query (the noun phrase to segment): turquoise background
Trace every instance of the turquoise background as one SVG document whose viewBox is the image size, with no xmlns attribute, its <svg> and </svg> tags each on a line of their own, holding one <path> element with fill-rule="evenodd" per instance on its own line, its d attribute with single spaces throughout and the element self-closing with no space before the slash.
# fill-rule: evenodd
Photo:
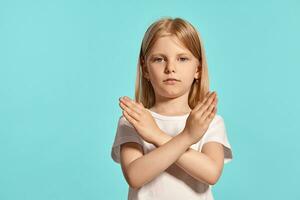
<svg viewBox="0 0 300 200">
<path fill-rule="evenodd" d="M 118 97 L 125 95 L 133 97 L 138 53 L 143 35 L 147 27 L 155 20 L 164 16 L 181 17 L 191 22 L 200 32 L 204 41 L 208 60 L 211 89 L 217 91 L 219 98 L 218 114 L 224 117 L 230 143 L 233 149 L 234 160 L 225 166 L 222 177 L 213 189 L 215 198 L 225 200 L 280 199 L 300 199 L 300 192 L 297 185 L 300 177 L 299 117 L 300 105 L 299 85 L 300 19 L 300 2 L 295 0 L 275 1 L 187 1 L 69 1 L 26 1 L 9 0 L 0 2 L 0 200 L 53 200 L 70 199 L 74 200 L 119 199 L 127 199 L 127 185 L 122 175 L 120 166 L 112 161 L 110 154 L 118 120 L 121 113 L 118 103 Z"/>
</svg>

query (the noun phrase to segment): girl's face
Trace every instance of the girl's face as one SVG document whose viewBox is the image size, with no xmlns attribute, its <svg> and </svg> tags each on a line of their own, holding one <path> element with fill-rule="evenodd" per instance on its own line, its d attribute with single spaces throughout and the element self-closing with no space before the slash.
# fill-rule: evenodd
<svg viewBox="0 0 300 200">
<path fill-rule="evenodd" d="M 186 48 L 184 46 L 175 36 L 166 36 L 158 39 L 155 43 L 148 55 L 146 61 L 146 65 L 144 69 L 144 77 L 150 80 L 155 92 L 156 97 L 157 96 L 169 98 L 175 98 L 183 95 L 189 92 L 189 91 L 194 79 L 199 77 L 199 60 Z M 177 79 L 174 81 L 168 81 L 168 79 Z"/>
</svg>

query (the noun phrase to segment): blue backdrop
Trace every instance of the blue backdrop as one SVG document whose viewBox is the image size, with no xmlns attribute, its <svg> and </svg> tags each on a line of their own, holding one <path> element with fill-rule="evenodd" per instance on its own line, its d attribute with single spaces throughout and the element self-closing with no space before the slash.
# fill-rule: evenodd
<svg viewBox="0 0 300 200">
<path fill-rule="evenodd" d="M 275 200 L 300 198 L 300 192 L 297 185 L 300 177 L 299 146 L 299 114 L 300 108 L 299 79 L 300 25 L 300 2 L 295 0 L 275 1 L 190 1 L 115 1 L 103 2 L 94 0 L 84 1 L 59 0 L 47 1 L 0 0 L 0 200 L 53 200 L 70 199 L 74 200 L 119 199 L 126 199 L 128 187 L 122 175 L 120 166 L 112 161 L 110 154 L 118 120 L 121 110 L 118 105 L 118 97 L 125 95 L 134 98 L 134 88 L 137 58 L 143 34 L 152 22 L 163 16 L 181 17 L 191 22 L 200 32 L 204 41 L 208 60 L 211 89 L 217 91 L 219 99 L 218 112 L 224 118 L 230 143 L 233 149 L 234 160 L 225 166 L 222 177 L 213 189 L 216 199 L 234 200 L 271 199 Z"/>
</svg>

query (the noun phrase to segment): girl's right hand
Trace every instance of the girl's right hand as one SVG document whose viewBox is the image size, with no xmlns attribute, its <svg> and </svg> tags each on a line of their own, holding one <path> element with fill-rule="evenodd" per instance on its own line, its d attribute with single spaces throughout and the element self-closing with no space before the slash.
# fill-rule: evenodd
<svg viewBox="0 0 300 200">
<path fill-rule="evenodd" d="M 216 113 L 217 109 L 216 104 L 217 106 L 217 97 L 216 92 L 209 92 L 203 100 L 203 101 L 197 104 L 191 112 L 186 121 L 186 123 L 185 127 L 183 131 L 183 134 L 187 134 L 191 140 L 192 144 L 197 143 L 202 137 L 207 130 L 209 126 L 210 123 L 214 117 Z"/>
</svg>

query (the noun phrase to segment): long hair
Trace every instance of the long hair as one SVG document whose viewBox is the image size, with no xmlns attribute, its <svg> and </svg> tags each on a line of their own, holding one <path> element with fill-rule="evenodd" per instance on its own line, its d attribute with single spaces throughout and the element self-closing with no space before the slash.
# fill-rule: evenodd
<svg viewBox="0 0 300 200">
<path fill-rule="evenodd" d="M 155 93 L 150 81 L 147 80 L 143 75 L 143 66 L 147 58 L 148 54 L 155 43 L 160 37 L 167 36 L 176 36 L 182 43 L 199 61 L 199 66 L 200 74 L 197 81 L 195 78 L 190 89 L 188 99 L 188 104 L 192 110 L 200 100 L 201 102 L 209 90 L 208 68 L 204 49 L 203 42 L 200 38 L 200 34 L 190 23 L 185 20 L 181 18 L 173 18 L 175 19 L 169 18 L 162 18 L 151 24 L 145 33 L 141 45 L 137 67 L 137 73 L 135 87 L 135 101 L 140 102 L 147 108 L 151 108 L 155 103 Z"/>
</svg>

